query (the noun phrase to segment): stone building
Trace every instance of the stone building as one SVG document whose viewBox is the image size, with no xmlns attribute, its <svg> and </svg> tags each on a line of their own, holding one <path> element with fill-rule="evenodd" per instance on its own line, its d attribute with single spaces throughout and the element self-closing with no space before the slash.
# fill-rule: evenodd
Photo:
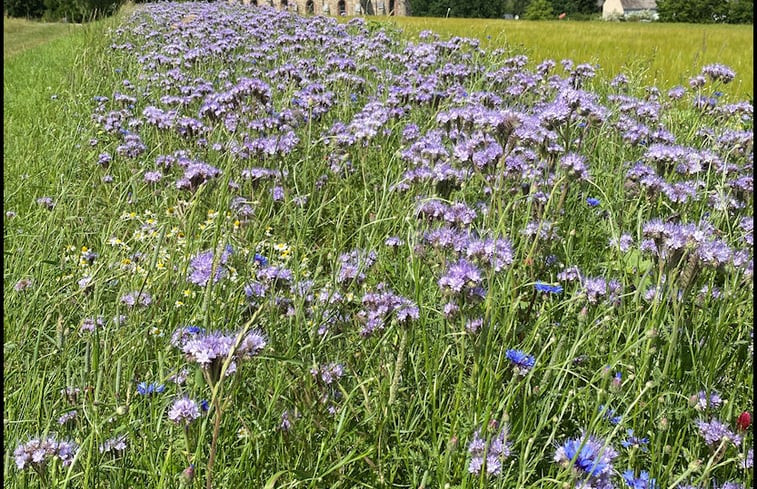
<svg viewBox="0 0 757 489">
<path fill-rule="evenodd" d="M 605 0 L 602 5 L 603 17 L 605 19 L 616 17 L 631 17 L 635 15 L 642 15 L 646 13 L 653 18 L 657 18 L 657 9 L 656 0 Z"/>
<path fill-rule="evenodd" d="M 301 15 L 391 15 L 404 16 L 409 15 L 409 0 L 242 0 L 242 3 L 263 6 L 270 6 L 281 9 L 287 9 Z"/>
</svg>

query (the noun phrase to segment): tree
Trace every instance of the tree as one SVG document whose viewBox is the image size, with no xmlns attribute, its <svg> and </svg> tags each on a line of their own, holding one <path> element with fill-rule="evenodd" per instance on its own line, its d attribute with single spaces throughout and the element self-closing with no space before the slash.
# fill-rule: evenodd
<svg viewBox="0 0 757 489">
<path fill-rule="evenodd" d="M 506 0 L 411 0 L 410 3 L 412 15 L 425 16 L 444 17 L 448 15 L 451 17 L 486 18 L 497 18 L 502 16 L 505 11 Z"/>
<path fill-rule="evenodd" d="M 728 3 L 721 0 L 657 0 L 657 9 L 660 21 L 669 22 L 706 23 L 723 22 L 727 20 L 728 7 Z"/>
<path fill-rule="evenodd" d="M 753 4 L 753 0 L 730 0 L 728 3 L 727 22 L 734 24 L 748 24 L 753 23 L 754 15 Z"/>
<path fill-rule="evenodd" d="M 43 15 L 45 8 L 43 0 L 4 0 L 4 6 L 5 14 L 11 17 L 38 18 Z"/>
<path fill-rule="evenodd" d="M 550 20 L 555 18 L 550 1 L 548 0 L 533 0 L 526 9 L 524 13 L 524 17 L 529 20 Z"/>
</svg>

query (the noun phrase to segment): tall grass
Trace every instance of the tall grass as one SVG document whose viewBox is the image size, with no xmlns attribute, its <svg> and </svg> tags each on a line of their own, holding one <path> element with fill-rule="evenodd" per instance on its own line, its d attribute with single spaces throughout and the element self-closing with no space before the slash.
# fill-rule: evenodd
<svg viewBox="0 0 757 489">
<path fill-rule="evenodd" d="M 750 99 L 753 95 L 753 27 L 746 25 L 724 25 L 641 23 L 637 22 L 619 23 L 596 21 L 543 21 L 468 19 L 450 19 L 415 17 L 379 17 L 375 19 L 393 23 L 403 30 L 408 39 L 416 39 L 421 31 L 430 30 L 445 38 L 456 36 L 480 39 L 482 48 L 489 49 L 502 48 L 527 55 L 535 65 L 545 59 L 571 59 L 577 63 L 591 63 L 600 66 L 602 77 L 609 80 L 620 73 L 633 74 L 642 85 L 654 85 L 661 89 L 669 88 L 675 85 L 685 85 L 691 73 L 697 71 L 700 66 L 713 63 L 722 63 L 732 67 L 739 75 L 732 92 L 735 97 Z"/>
</svg>

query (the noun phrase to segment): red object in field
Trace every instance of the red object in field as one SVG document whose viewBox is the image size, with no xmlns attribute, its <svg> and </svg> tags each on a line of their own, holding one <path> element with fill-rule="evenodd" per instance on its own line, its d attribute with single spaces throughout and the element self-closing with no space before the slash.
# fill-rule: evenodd
<svg viewBox="0 0 757 489">
<path fill-rule="evenodd" d="M 745 430 L 750 426 L 751 422 L 751 415 L 749 412 L 745 411 L 738 416 L 737 423 L 739 429 L 741 430 Z"/>
<path fill-rule="evenodd" d="M 566 17 L 566 13 L 562 13 L 557 17 L 560 19 L 564 19 Z"/>
</svg>

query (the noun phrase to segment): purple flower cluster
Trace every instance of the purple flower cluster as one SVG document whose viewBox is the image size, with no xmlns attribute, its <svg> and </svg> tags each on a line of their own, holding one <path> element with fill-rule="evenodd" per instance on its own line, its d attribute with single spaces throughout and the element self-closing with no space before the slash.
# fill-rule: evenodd
<svg viewBox="0 0 757 489">
<path fill-rule="evenodd" d="M 714 448 L 717 448 L 721 442 L 726 441 L 738 446 L 741 442 L 741 436 L 733 432 L 728 426 L 716 419 L 713 419 L 708 422 L 701 419 L 696 421 L 698 431 L 704 440 L 706 444 Z"/>
<path fill-rule="evenodd" d="M 310 372 L 315 379 L 326 385 L 330 385 L 340 379 L 344 374 L 344 368 L 341 364 L 335 363 L 329 363 L 331 364 L 322 365 L 316 368 L 312 368 Z"/>
<path fill-rule="evenodd" d="M 226 245 L 217 263 L 214 264 L 215 253 L 211 250 L 205 251 L 200 253 L 191 259 L 189 267 L 189 274 L 187 280 L 192 283 L 202 287 L 206 286 L 213 275 L 213 283 L 216 283 L 225 276 L 226 270 L 224 267 L 233 251 L 231 245 Z M 212 273 L 215 265 L 215 274 Z"/>
<path fill-rule="evenodd" d="M 406 324 L 419 318 L 419 308 L 415 303 L 405 298 L 395 294 L 390 290 L 386 288 L 383 284 L 379 284 L 375 291 L 366 293 L 361 300 L 362 309 L 356 315 L 358 321 L 362 324 L 362 328 L 360 332 L 362 336 L 368 336 L 377 331 L 384 329 L 387 322 L 393 319 L 400 324 Z"/>
<path fill-rule="evenodd" d="M 126 435 L 121 435 L 116 437 L 108 439 L 99 446 L 99 452 L 102 454 L 112 453 L 115 455 L 121 454 L 125 451 L 127 447 L 126 442 Z"/>
<path fill-rule="evenodd" d="M 478 475 L 484 469 L 487 475 L 496 476 L 502 474 L 502 465 L 506 458 L 510 456 L 512 443 L 507 440 L 509 429 L 507 425 L 503 425 L 498 434 L 488 441 L 481 436 L 481 430 L 476 430 L 468 447 L 468 452 L 472 456 L 468 466 L 468 470 L 471 474 Z"/>
<path fill-rule="evenodd" d="M 14 452 L 14 458 L 18 470 L 23 470 L 26 468 L 32 468 L 39 472 L 49 462 L 56 458 L 60 459 L 64 467 L 71 465 L 78 451 L 78 445 L 71 441 L 57 441 L 55 435 L 51 435 L 44 439 L 34 438 L 25 443 L 19 445 Z"/>
<path fill-rule="evenodd" d="M 209 373 L 211 381 L 214 385 L 219 380 L 222 367 L 227 358 L 231 357 L 231 361 L 226 372 L 227 377 L 236 371 L 238 361 L 250 358 L 261 352 L 268 343 L 267 338 L 259 330 L 251 330 L 244 335 L 237 346 L 237 340 L 238 334 L 225 334 L 219 331 L 198 333 L 181 346 L 182 351 L 189 361 L 199 364 L 203 369 Z"/>
<path fill-rule="evenodd" d="M 200 410 L 196 402 L 187 397 L 183 397 L 176 400 L 171 407 L 168 413 L 168 419 L 177 424 L 186 426 L 196 419 L 200 417 Z"/>
<path fill-rule="evenodd" d="M 337 280 L 339 283 L 346 284 L 354 281 L 361 284 L 365 279 L 365 272 L 375 263 L 377 256 L 376 252 L 372 251 L 365 251 L 357 249 L 347 253 L 343 254 L 339 257 L 340 265 Z"/>
</svg>

